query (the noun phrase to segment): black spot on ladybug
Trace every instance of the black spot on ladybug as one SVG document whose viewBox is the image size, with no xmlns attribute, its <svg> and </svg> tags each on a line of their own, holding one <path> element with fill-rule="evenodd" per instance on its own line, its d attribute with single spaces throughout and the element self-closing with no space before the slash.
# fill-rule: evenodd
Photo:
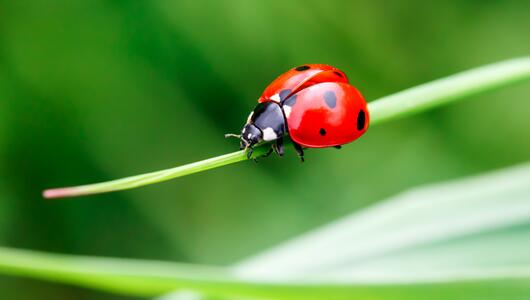
<svg viewBox="0 0 530 300">
<path fill-rule="evenodd" d="M 283 102 L 283 105 L 286 105 L 292 107 L 295 105 L 297 96 L 296 94 L 291 96 Z"/>
<path fill-rule="evenodd" d="M 325 136 L 327 132 L 326 131 L 324 128 L 321 128 L 319 132 L 321 134 L 319 135 Z"/>
<path fill-rule="evenodd" d="M 289 94 L 290 94 L 292 90 L 290 89 L 285 89 L 279 92 L 280 101 L 284 101 Z"/>
<path fill-rule="evenodd" d="M 297 67 L 294 69 L 297 71 L 304 71 L 310 69 L 310 67 L 306 65 L 301 66 Z"/>
<path fill-rule="evenodd" d="M 337 71 L 334 71 L 333 73 L 340 77 L 344 77 L 343 74 Z"/>
<path fill-rule="evenodd" d="M 362 110 L 360 110 L 357 117 L 357 130 L 361 131 L 362 130 L 364 129 L 366 120 L 365 112 Z"/>
<path fill-rule="evenodd" d="M 336 97 L 335 92 L 331 91 L 326 91 L 324 94 L 324 99 L 329 108 L 335 108 L 336 106 L 336 101 L 337 101 Z"/>
</svg>

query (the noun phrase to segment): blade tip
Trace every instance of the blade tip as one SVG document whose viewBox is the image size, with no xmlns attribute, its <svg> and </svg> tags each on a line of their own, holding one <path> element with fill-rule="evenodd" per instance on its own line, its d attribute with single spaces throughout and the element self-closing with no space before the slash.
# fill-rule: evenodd
<svg viewBox="0 0 530 300">
<path fill-rule="evenodd" d="M 52 199 L 69 197 L 77 195 L 77 193 L 74 189 L 68 188 L 58 188 L 56 189 L 48 189 L 43 191 L 42 196 L 46 199 Z"/>
</svg>

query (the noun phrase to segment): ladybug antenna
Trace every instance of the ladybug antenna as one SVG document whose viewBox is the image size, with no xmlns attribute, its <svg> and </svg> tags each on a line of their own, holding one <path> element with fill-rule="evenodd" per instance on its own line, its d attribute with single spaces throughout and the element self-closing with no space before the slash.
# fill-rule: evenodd
<svg viewBox="0 0 530 300">
<path fill-rule="evenodd" d="M 239 139 L 241 138 L 241 135 L 229 133 L 230 134 L 225 134 L 225 138 L 228 138 L 233 137 Z"/>
</svg>

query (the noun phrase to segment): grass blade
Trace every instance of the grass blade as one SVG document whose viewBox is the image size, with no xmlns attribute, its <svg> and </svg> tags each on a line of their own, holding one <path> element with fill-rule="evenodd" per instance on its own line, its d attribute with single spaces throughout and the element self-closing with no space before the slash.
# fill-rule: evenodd
<svg viewBox="0 0 530 300">
<path fill-rule="evenodd" d="M 214 297 L 239 297 L 278 299 L 327 299 L 334 300 L 378 298 L 390 300 L 396 299 L 411 299 L 415 297 L 427 297 L 434 294 L 443 295 L 452 299 L 484 299 L 485 294 L 491 299 L 521 299 L 514 296 L 530 293 L 530 266 L 523 266 L 485 270 L 478 272 L 462 272 L 454 279 L 425 280 L 414 284 L 387 283 L 379 284 L 320 282 L 322 283 L 294 283 L 288 284 L 263 282 L 237 279 L 227 270 L 206 267 L 149 261 L 103 258 L 94 258 L 52 254 L 23 250 L 0 248 L 0 272 L 4 274 L 34 278 L 92 288 L 126 295 L 147 296 L 155 296 L 177 290 L 186 291 L 192 290 Z"/>
<path fill-rule="evenodd" d="M 374 101 L 369 103 L 368 108 L 370 112 L 372 126 L 394 119 L 405 116 L 454 101 L 478 93 L 508 85 L 521 80 L 530 78 L 530 56 L 497 63 L 481 67 L 427 83 Z M 106 182 L 73 187 L 50 189 L 43 192 L 44 198 L 62 198 L 124 190 L 164 181 L 242 161 L 246 160 L 246 154 L 243 150 L 232 153 L 168 169 Z M 266 152 L 265 147 L 256 147 L 254 157 L 262 155 Z"/>
<path fill-rule="evenodd" d="M 530 78 L 530 57 L 523 57 L 492 64 L 462 72 L 408 89 L 379 99 L 368 104 L 371 117 L 371 124 L 379 124 L 387 121 L 417 113 L 434 107 L 444 105 L 457 100 L 476 94 L 504 86 Z"/>
<path fill-rule="evenodd" d="M 71 197 L 116 191 L 135 188 L 184 176 L 222 166 L 242 161 L 247 159 L 244 150 L 239 151 L 196 162 L 185 165 L 163 170 L 148 173 L 124 178 L 100 183 L 71 187 L 44 190 L 43 195 L 46 198 L 54 198 Z M 261 149 L 256 149 L 259 155 Z"/>
</svg>

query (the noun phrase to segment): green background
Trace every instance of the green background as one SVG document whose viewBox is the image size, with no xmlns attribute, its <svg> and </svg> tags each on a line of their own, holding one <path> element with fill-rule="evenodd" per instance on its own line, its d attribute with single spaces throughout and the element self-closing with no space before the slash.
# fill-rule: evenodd
<svg viewBox="0 0 530 300">
<path fill-rule="evenodd" d="M 246 162 L 140 189 L 71 200 L 43 201 L 40 195 L 43 188 L 102 181 L 186 163 L 237 150 L 237 140 L 224 140 L 223 133 L 238 132 L 263 89 L 278 75 L 291 67 L 308 63 L 328 63 L 343 70 L 368 101 L 428 81 L 469 68 L 530 53 L 530 5 L 528 1 L 248 1 L 0 1 L 0 245 L 64 253 L 220 264 L 228 264 L 410 187 L 465 176 L 530 160 L 530 86 L 520 85 L 374 128 L 358 141 L 341 149 L 308 150 L 306 163 L 301 165 L 292 149 L 284 158 L 271 157 L 257 164 Z M 0 291 L 8 299 L 124 299 L 128 298 L 60 285 L 0 276 Z"/>
</svg>

